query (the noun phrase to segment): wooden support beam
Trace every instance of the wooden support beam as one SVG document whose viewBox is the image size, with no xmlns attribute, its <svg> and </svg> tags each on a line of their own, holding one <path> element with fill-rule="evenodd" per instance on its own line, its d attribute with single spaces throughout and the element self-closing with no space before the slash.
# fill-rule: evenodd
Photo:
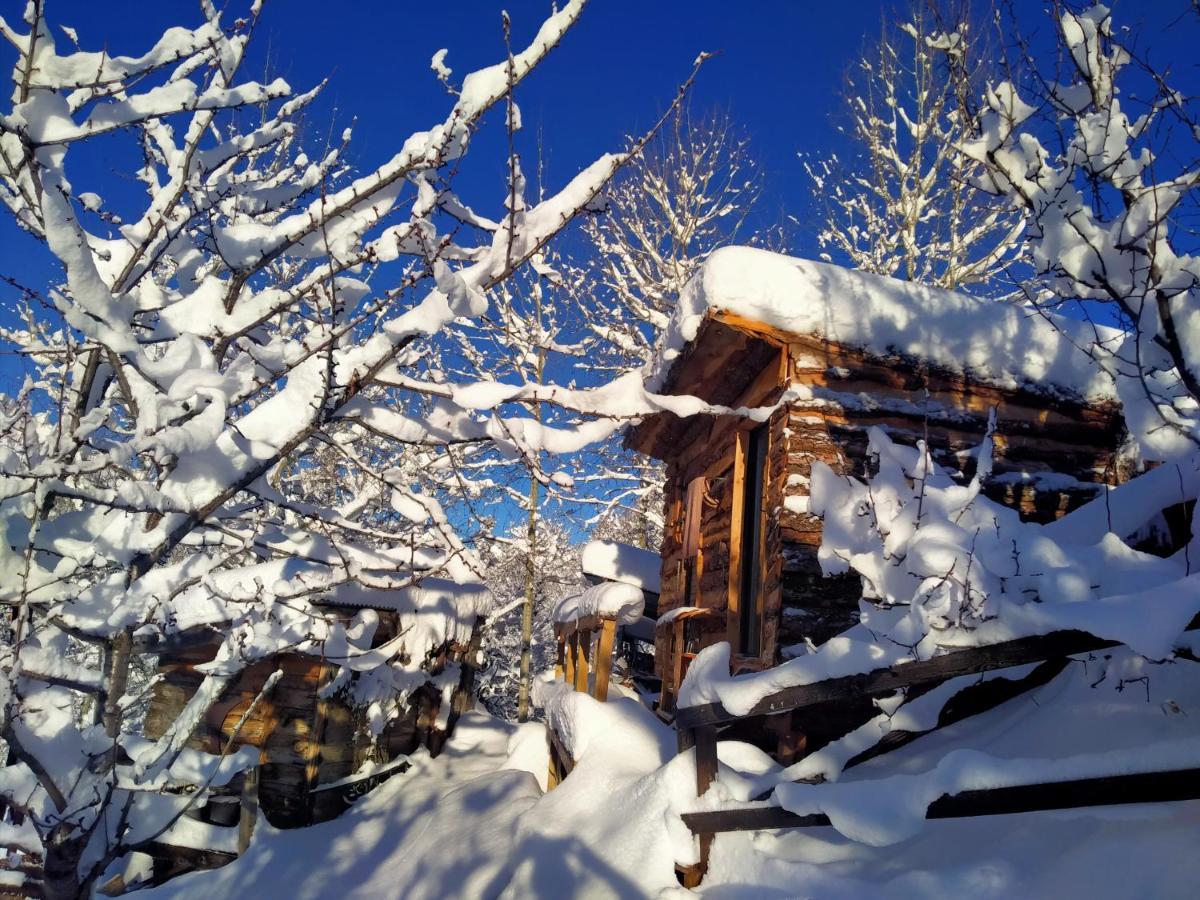
<svg viewBox="0 0 1200 900">
<path fill-rule="evenodd" d="M 315 702 L 309 731 L 305 738 L 306 742 L 303 746 L 302 754 L 305 763 L 304 784 L 305 795 L 308 799 L 310 815 L 311 814 L 312 792 L 319 785 L 321 752 L 330 705 L 329 700 L 320 696 L 320 692 L 332 681 L 336 673 L 333 666 L 321 661 L 317 687 L 317 696 Z"/>
<path fill-rule="evenodd" d="M 566 650 L 565 657 L 564 680 L 573 686 L 575 682 L 575 671 L 577 656 L 578 634 L 573 632 L 565 640 Z"/>
<path fill-rule="evenodd" d="M 694 730 L 696 758 L 696 768 L 697 796 L 703 796 L 717 777 L 718 768 L 717 747 L 717 734 L 715 726 L 703 726 Z"/>
<path fill-rule="evenodd" d="M 931 803 L 926 812 L 926 819 L 960 818 L 1127 804 L 1171 802 L 1200 799 L 1200 767 L 1174 771 L 1132 774 L 998 788 L 987 790 L 970 790 L 951 795 L 943 795 Z M 825 814 L 798 815 L 779 807 L 766 805 L 708 812 L 685 813 L 681 817 L 685 825 L 695 834 L 824 826 L 832 824 Z"/>
<path fill-rule="evenodd" d="M 716 779 L 718 772 L 717 739 L 717 730 L 715 726 L 702 726 L 691 732 L 694 741 L 697 797 L 703 797 Z M 697 885 L 707 871 L 711 846 L 714 836 L 714 832 L 700 831 L 696 833 L 699 844 L 699 862 L 688 869 L 687 876 L 694 879 Z"/>
<path fill-rule="evenodd" d="M 574 685 L 576 690 L 584 693 L 588 692 L 589 672 L 589 660 L 591 648 L 592 635 L 591 631 L 576 632 L 575 640 L 576 652 L 577 653 L 574 672 Z"/>
<path fill-rule="evenodd" d="M 547 790 L 553 789 L 573 770 L 574 760 L 563 744 L 551 725 L 547 724 L 546 731 L 549 744 L 549 772 Z"/>
<path fill-rule="evenodd" d="M 259 802 L 258 792 L 259 780 L 259 767 L 245 771 L 239 803 L 240 810 L 239 814 L 238 855 L 243 855 L 248 847 L 257 821 Z"/>
<path fill-rule="evenodd" d="M 815 683 L 786 688 L 762 699 L 744 715 L 734 715 L 718 703 L 679 708 L 677 715 L 678 727 L 694 728 L 703 725 L 720 725 L 744 718 L 768 715 L 854 697 L 891 693 L 899 689 L 976 673 L 1040 662 L 1051 658 L 1072 656 L 1118 646 L 1118 642 L 1105 640 L 1079 630 L 1068 630 L 1013 640 L 985 646 L 960 649 L 926 660 L 907 662 L 861 674 L 829 679 Z M 1200 627 L 1200 616 L 1189 625 L 1189 631 Z"/>
<path fill-rule="evenodd" d="M 594 695 L 597 700 L 604 702 L 607 698 L 613 658 L 613 647 L 615 638 L 616 620 L 612 618 L 604 618 L 601 628 L 595 664 Z"/>
</svg>

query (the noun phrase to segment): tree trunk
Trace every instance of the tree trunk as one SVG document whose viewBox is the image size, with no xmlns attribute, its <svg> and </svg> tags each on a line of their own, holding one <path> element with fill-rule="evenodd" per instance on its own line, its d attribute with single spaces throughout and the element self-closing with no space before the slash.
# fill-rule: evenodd
<svg viewBox="0 0 1200 900">
<path fill-rule="evenodd" d="M 531 656 L 534 610 L 536 595 L 537 557 L 537 508 L 539 492 L 539 484 L 535 477 L 531 477 L 527 534 L 528 554 L 526 562 L 525 597 L 522 614 L 521 652 L 518 704 L 518 722 L 528 721 L 532 663 Z"/>
<path fill-rule="evenodd" d="M 41 893 L 45 900 L 79 900 L 84 894 L 79 875 L 80 860 L 88 839 L 88 834 L 79 834 L 71 825 L 63 824 L 56 827 L 46 842 Z"/>
<path fill-rule="evenodd" d="M 107 681 L 103 707 L 103 722 L 107 737 L 116 739 L 119 735 L 123 714 L 120 703 L 127 687 L 132 646 L 132 636 L 128 629 L 115 636 L 112 642 L 111 661 Z"/>
</svg>

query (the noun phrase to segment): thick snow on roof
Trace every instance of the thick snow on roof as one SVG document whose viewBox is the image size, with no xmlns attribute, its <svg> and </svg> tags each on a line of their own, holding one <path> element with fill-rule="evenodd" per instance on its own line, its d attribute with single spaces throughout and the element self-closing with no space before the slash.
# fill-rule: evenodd
<svg viewBox="0 0 1200 900">
<path fill-rule="evenodd" d="M 725 247 L 713 253 L 685 287 L 650 372 L 648 388 L 660 390 L 673 363 L 695 336 L 708 313 L 716 311 L 730 312 L 796 335 L 813 335 L 881 356 L 897 354 L 924 360 L 997 386 L 1009 388 L 1025 387 L 1071 399 L 1116 400 L 1114 381 L 1078 348 L 1091 346 L 1099 338 L 1115 346 L 1123 339 L 1118 331 L 1058 316 L 1051 319 L 1027 306 L 985 301 L 948 291 L 746 247 Z"/>
<path fill-rule="evenodd" d="M 621 625 L 634 624 L 642 617 L 644 610 L 644 599 L 641 589 L 633 585 L 616 582 L 605 582 L 591 587 L 580 594 L 565 598 L 558 603 L 553 612 L 553 621 L 558 624 L 568 624 L 595 617 L 614 617 Z"/>
<path fill-rule="evenodd" d="M 445 578 L 428 577 L 410 586 L 392 590 L 368 589 L 352 582 L 339 585 L 326 594 L 320 602 L 325 605 L 386 610 L 403 613 L 420 612 L 441 608 L 446 611 L 453 610 L 460 618 L 473 620 L 475 616 L 486 615 L 494 604 L 494 596 L 488 587 L 480 583 L 461 583 Z"/>
<path fill-rule="evenodd" d="M 661 557 L 655 552 L 617 542 L 596 540 L 586 544 L 582 553 L 582 569 L 585 574 L 606 580 L 629 584 L 651 593 L 660 593 Z"/>
</svg>

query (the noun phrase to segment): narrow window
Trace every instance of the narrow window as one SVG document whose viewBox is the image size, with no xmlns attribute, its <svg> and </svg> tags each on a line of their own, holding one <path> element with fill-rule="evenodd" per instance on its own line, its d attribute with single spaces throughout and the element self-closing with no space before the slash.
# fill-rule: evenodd
<svg viewBox="0 0 1200 900">
<path fill-rule="evenodd" d="M 763 500 L 768 441 L 767 426 L 759 426 L 747 436 L 742 504 L 742 542 L 740 550 L 741 563 L 738 612 L 739 616 L 739 655 L 755 657 L 761 653 L 762 600 L 760 595 L 763 577 Z"/>
</svg>

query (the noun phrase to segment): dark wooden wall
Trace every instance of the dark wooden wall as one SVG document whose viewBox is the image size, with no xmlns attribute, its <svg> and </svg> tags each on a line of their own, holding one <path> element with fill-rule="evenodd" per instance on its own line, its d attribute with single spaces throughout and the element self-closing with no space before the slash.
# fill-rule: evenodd
<svg viewBox="0 0 1200 900">
<path fill-rule="evenodd" d="M 363 713 L 340 695 L 323 700 L 318 690 L 333 679 L 338 668 L 309 654 L 289 653 L 255 663 L 243 671 L 192 734 L 187 746 L 212 753 L 248 745 L 260 748 L 259 804 L 268 820 L 277 827 L 297 827 L 332 818 L 345 807 L 333 791 L 313 793 L 314 787 L 347 778 L 369 760 L 383 762 L 424 745 L 436 752 L 447 735 L 435 727 L 442 699 L 439 691 L 427 684 L 409 696 L 405 713 L 390 723 L 377 741 L 369 734 Z M 164 733 L 204 679 L 196 666 L 214 659 L 219 643 L 213 640 L 160 656 L 158 672 L 164 677 L 154 688 L 144 727 L 147 738 L 156 739 Z M 237 732 L 237 725 L 272 673 L 282 668 L 283 676 Z M 374 643 L 378 645 L 396 636 L 396 614 L 382 610 Z M 461 659 L 468 648 L 455 645 L 443 648 L 434 665 L 435 670 L 452 659 Z M 464 682 L 469 681 L 470 665 L 465 665 Z M 458 688 L 470 691 L 468 682 Z"/>
</svg>

